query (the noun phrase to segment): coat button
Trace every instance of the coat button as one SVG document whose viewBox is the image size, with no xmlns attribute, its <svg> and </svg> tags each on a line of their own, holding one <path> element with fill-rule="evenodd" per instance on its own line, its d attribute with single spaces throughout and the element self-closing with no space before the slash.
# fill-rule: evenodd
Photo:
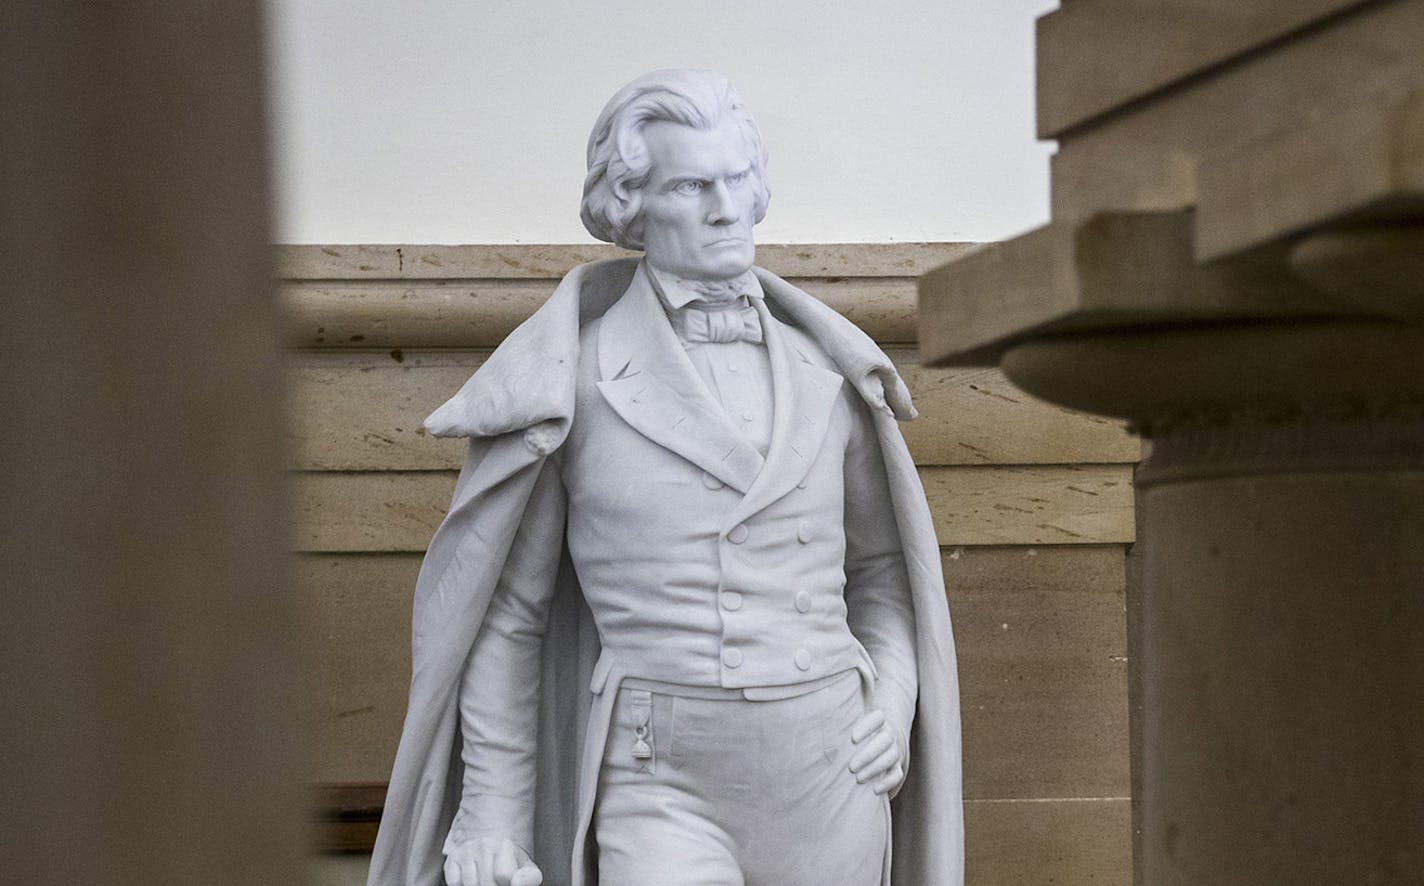
<svg viewBox="0 0 1424 886">
<path fill-rule="evenodd" d="M 710 490 L 716 490 L 722 488 L 724 484 L 719 478 L 708 472 L 703 472 L 702 477 L 702 482 L 705 487 Z"/>
<path fill-rule="evenodd" d="M 810 542 L 814 536 L 814 526 L 808 521 L 801 521 L 798 526 L 797 533 L 797 538 L 799 542 L 804 544 Z"/>
<path fill-rule="evenodd" d="M 807 480 L 803 477 L 796 485 L 798 489 L 803 489 L 803 490 L 807 488 Z"/>
<path fill-rule="evenodd" d="M 735 611 L 741 608 L 743 601 L 743 597 L 741 593 L 736 591 L 724 591 L 721 595 L 721 604 L 724 609 L 730 611 Z"/>
<path fill-rule="evenodd" d="M 803 614 L 809 612 L 812 606 L 812 598 L 809 592 L 803 590 L 797 593 L 795 597 L 795 607 L 797 611 Z"/>
<path fill-rule="evenodd" d="M 722 656 L 722 662 L 728 668 L 737 668 L 742 664 L 743 658 L 741 651 L 734 648 L 723 649 Z"/>
<path fill-rule="evenodd" d="M 746 540 L 749 534 L 748 527 L 744 524 L 739 524 L 727 533 L 727 539 L 734 544 L 741 544 Z"/>
<path fill-rule="evenodd" d="M 798 669 L 805 671 L 810 669 L 811 665 L 811 655 L 806 649 L 799 649 L 795 654 L 794 661 Z"/>
</svg>

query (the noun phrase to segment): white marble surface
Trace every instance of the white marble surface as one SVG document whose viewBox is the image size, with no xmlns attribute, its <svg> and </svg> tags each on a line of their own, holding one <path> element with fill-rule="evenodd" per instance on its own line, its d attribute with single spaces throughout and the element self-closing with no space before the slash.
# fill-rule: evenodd
<svg viewBox="0 0 1424 886">
<path fill-rule="evenodd" d="M 535 886 L 540 882 L 764 882 L 866 886 L 890 882 L 891 800 L 909 778 L 893 855 L 898 877 L 940 886 L 962 883 L 959 727 L 950 626 L 929 512 L 895 420 L 915 417 L 907 389 L 887 356 L 849 322 L 777 276 L 754 267 L 753 227 L 767 214 L 766 148 L 744 102 L 725 77 L 710 71 L 671 69 L 636 77 L 610 98 L 588 136 L 581 219 L 591 234 L 646 255 L 574 268 L 547 301 L 424 426 L 432 435 L 472 437 L 471 459 L 445 521 L 432 539 L 415 593 L 412 691 L 371 872 L 372 886 L 442 877 L 448 886 Z M 457 808 L 437 857 L 422 823 Z M 757 398 L 772 401 L 769 441 L 755 434 Z M 701 376 L 686 350 L 727 347 Z M 569 753 L 584 761 L 573 778 L 546 768 Z M 540 712 L 583 707 L 588 717 L 546 720 Z M 720 385 L 717 366 L 744 383 Z M 444 799 L 418 787 L 452 785 Z M 689 727 L 702 703 L 706 728 Z M 566 551 L 578 578 L 559 568 Z M 767 359 L 745 360 L 744 345 Z"/>
</svg>

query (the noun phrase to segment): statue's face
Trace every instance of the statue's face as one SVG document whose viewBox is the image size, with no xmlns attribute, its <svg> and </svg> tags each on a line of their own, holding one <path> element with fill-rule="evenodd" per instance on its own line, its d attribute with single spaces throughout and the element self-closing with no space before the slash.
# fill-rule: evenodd
<svg viewBox="0 0 1424 886">
<path fill-rule="evenodd" d="M 705 130 L 660 120 L 643 129 L 651 161 L 650 178 L 643 188 L 643 238 L 647 261 L 658 269 L 689 279 L 718 280 L 736 277 L 751 268 L 755 252 L 752 229 L 755 222 L 752 168 L 741 132 L 733 121 L 724 121 L 717 129 Z"/>
</svg>

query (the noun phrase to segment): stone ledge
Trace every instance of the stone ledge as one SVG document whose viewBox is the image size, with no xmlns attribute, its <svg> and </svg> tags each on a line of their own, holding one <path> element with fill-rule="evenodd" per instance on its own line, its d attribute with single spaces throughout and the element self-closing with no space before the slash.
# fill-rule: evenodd
<svg viewBox="0 0 1424 886">
<path fill-rule="evenodd" d="M 1364 0 L 1276 0 L 1244 4 L 1236 0 L 1148 0 L 1104 2 L 1100 0 L 1078 0 L 1040 18 L 1037 29 L 1038 137 L 1053 138 L 1096 117 L 1221 65 L 1368 2 Z"/>
<path fill-rule="evenodd" d="M 503 244 L 447 245 L 396 244 L 274 245 L 275 274 L 279 279 L 306 280 L 427 279 L 558 279 L 579 263 L 640 255 L 609 244 L 588 243 L 584 244 Z M 757 264 L 781 276 L 832 276 L 853 277 L 916 276 L 973 248 L 973 243 L 927 243 L 769 244 L 757 246 Z"/>
<path fill-rule="evenodd" d="M 1204 160 L 1199 164 L 1195 241 L 1197 259 L 1208 262 L 1330 224 L 1390 221 L 1424 218 L 1424 89 L 1393 103 L 1364 103 L 1344 113 L 1292 127 Z"/>
<path fill-rule="evenodd" d="M 921 277 L 919 285 L 920 354 L 926 365 L 996 365 L 1006 350 L 1023 341 L 1054 335 L 1135 328 L 1151 325 L 1341 316 L 1352 311 L 1309 288 L 1291 275 L 1283 250 L 1259 250 L 1224 261 L 1199 265 L 1194 254 L 1193 211 L 1101 213 L 1085 221 L 1059 220 L 1012 240 L 988 246 Z"/>
</svg>

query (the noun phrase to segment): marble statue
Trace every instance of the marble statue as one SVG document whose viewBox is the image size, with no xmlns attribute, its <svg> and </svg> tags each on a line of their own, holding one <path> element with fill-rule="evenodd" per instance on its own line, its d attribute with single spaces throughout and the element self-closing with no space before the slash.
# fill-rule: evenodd
<svg viewBox="0 0 1424 886">
<path fill-rule="evenodd" d="M 464 886 L 747 884 L 869 886 L 962 884 L 962 817 L 957 677 L 937 544 L 917 474 L 895 422 L 915 415 L 907 390 L 888 358 L 861 331 L 818 301 L 754 265 L 753 228 L 767 209 L 766 155 L 758 129 L 727 79 L 709 72 L 672 70 L 639 77 L 612 97 L 591 134 L 581 217 L 591 234 L 645 255 L 579 266 L 425 425 L 435 435 L 469 437 L 469 453 L 448 515 L 431 542 L 414 594 L 411 697 L 368 882 Z"/>
</svg>

